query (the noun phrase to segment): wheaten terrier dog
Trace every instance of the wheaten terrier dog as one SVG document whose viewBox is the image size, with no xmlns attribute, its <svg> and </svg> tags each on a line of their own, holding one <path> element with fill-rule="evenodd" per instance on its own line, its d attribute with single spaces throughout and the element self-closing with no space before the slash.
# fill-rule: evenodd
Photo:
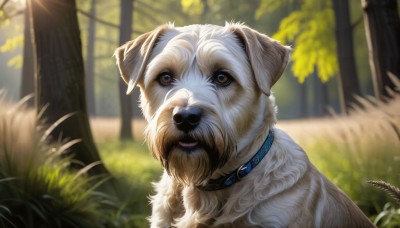
<svg viewBox="0 0 400 228">
<path fill-rule="evenodd" d="M 223 27 L 211 25 L 194 25 L 183 27 L 175 27 L 171 24 L 164 25 L 129 42 L 117 49 L 115 54 L 121 75 L 127 84 L 129 94 L 137 84 L 141 91 L 141 108 L 148 123 L 146 137 L 149 148 L 154 157 L 160 161 L 165 171 L 160 181 L 154 185 L 156 193 L 151 199 L 152 206 L 151 227 L 342 227 L 373 227 L 373 225 L 357 206 L 340 190 L 336 187 L 311 164 L 304 151 L 285 133 L 274 127 L 276 119 L 276 107 L 270 89 L 279 78 L 287 65 L 291 49 L 268 37 L 242 24 L 228 23 Z"/>
</svg>

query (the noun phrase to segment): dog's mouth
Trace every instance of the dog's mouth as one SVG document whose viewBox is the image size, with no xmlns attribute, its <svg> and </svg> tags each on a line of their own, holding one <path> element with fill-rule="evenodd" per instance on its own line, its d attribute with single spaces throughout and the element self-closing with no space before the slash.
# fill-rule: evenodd
<svg viewBox="0 0 400 228">
<path fill-rule="evenodd" d="M 177 146 L 182 149 L 186 151 L 190 151 L 195 149 L 199 147 L 200 144 L 198 140 L 197 140 L 192 137 L 188 136 L 185 136 L 181 138 L 177 141 Z"/>
</svg>

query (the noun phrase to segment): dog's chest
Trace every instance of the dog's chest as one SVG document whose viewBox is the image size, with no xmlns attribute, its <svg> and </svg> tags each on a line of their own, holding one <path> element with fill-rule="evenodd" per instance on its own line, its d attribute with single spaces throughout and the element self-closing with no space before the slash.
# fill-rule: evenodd
<svg viewBox="0 0 400 228">
<path fill-rule="evenodd" d="M 232 208 L 228 209 L 226 208 L 227 204 L 241 200 L 233 197 L 229 191 L 215 192 L 204 192 L 199 190 L 189 191 L 182 190 L 182 208 L 184 211 L 178 216 L 173 219 L 177 227 L 211 227 L 215 228 L 224 227 L 249 227 L 247 226 L 253 222 L 249 221 L 252 220 L 248 213 L 252 212 L 252 208 L 248 208 L 243 211 L 244 207 L 236 211 Z M 175 213 L 173 214 L 177 215 L 180 213 Z"/>
</svg>

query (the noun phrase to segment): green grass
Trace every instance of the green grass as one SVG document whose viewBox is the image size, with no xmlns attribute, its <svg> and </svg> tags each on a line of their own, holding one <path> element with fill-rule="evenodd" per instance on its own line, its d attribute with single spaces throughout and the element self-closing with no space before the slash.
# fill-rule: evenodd
<svg viewBox="0 0 400 228">
<path fill-rule="evenodd" d="M 120 205 L 120 217 L 118 223 L 120 227 L 148 227 L 148 223 L 146 219 L 150 214 L 151 209 L 148 198 L 152 190 L 151 182 L 158 181 L 162 171 L 161 166 L 149 153 L 146 146 L 141 142 L 119 142 L 113 141 L 100 143 L 98 146 L 104 163 L 110 172 L 115 178 L 115 186 L 121 202 Z"/>
<path fill-rule="evenodd" d="M 19 151 L 3 141 L 0 153 L 0 227 L 104 227 L 108 227 L 113 224 L 110 219 L 113 207 L 109 200 L 109 196 L 96 190 L 99 186 L 108 179 L 103 176 L 89 176 L 86 171 L 90 168 L 90 165 L 80 170 L 70 170 L 71 158 L 60 156 L 68 146 L 49 145 L 43 141 L 39 141 L 32 147 L 30 151 Z M 21 158 L 21 154 L 29 154 L 29 157 Z"/>
</svg>

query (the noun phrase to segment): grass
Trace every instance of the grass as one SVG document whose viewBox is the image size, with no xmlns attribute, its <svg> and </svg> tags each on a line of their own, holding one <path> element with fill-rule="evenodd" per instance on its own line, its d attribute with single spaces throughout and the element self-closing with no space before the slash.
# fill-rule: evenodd
<svg viewBox="0 0 400 228">
<path fill-rule="evenodd" d="M 147 227 L 148 225 L 146 219 L 150 214 L 150 207 L 148 197 L 152 189 L 151 182 L 157 181 L 160 177 L 162 172 L 160 164 L 150 156 L 146 147 L 142 142 L 123 142 L 114 141 L 108 142 L 99 143 L 98 146 L 104 163 L 108 169 L 116 179 L 116 187 L 119 197 L 122 202 L 120 206 L 122 218 L 119 224 L 122 227 Z"/>
<path fill-rule="evenodd" d="M 330 141 L 322 137 L 313 144 L 308 147 L 309 154 L 310 158 L 319 169 L 323 173 L 346 193 L 362 208 L 364 212 L 370 215 L 378 212 L 390 198 L 366 182 L 369 180 L 384 180 L 399 186 L 400 184 L 400 148 L 398 144 L 388 144 L 378 139 L 367 144 L 356 144 L 353 142 L 345 142 L 349 139 L 345 136 L 341 136 L 340 140 Z"/>
<path fill-rule="evenodd" d="M 62 154 L 75 142 L 71 141 L 65 144 L 48 142 L 45 131 L 36 130 L 34 113 L 24 108 L 22 103 L 15 105 L 9 105 L 0 99 L 2 108 L 0 111 L 0 227 L 109 227 L 113 225 L 112 214 L 116 206 L 110 201 L 111 197 L 99 191 L 98 187 L 108 179 L 103 176 L 90 176 L 86 173 L 92 166 L 90 165 L 79 170 L 73 170 L 69 169 L 72 159 Z"/>
<path fill-rule="evenodd" d="M 371 98 L 358 98 L 364 105 L 363 109 L 356 107 L 350 116 L 335 116 L 325 119 L 281 123 L 281 128 L 285 129 L 307 152 L 310 159 L 319 170 L 351 197 L 366 214 L 378 225 L 382 227 L 400 227 L 400 211 L 399 206 L 392 197 L 366 182 L 370 180 L 382 180 L 396 186 L 400 186 L 400 100 L 400 96 L 398 92 L 390 102 L 384 103 Z"/>
</svg>

